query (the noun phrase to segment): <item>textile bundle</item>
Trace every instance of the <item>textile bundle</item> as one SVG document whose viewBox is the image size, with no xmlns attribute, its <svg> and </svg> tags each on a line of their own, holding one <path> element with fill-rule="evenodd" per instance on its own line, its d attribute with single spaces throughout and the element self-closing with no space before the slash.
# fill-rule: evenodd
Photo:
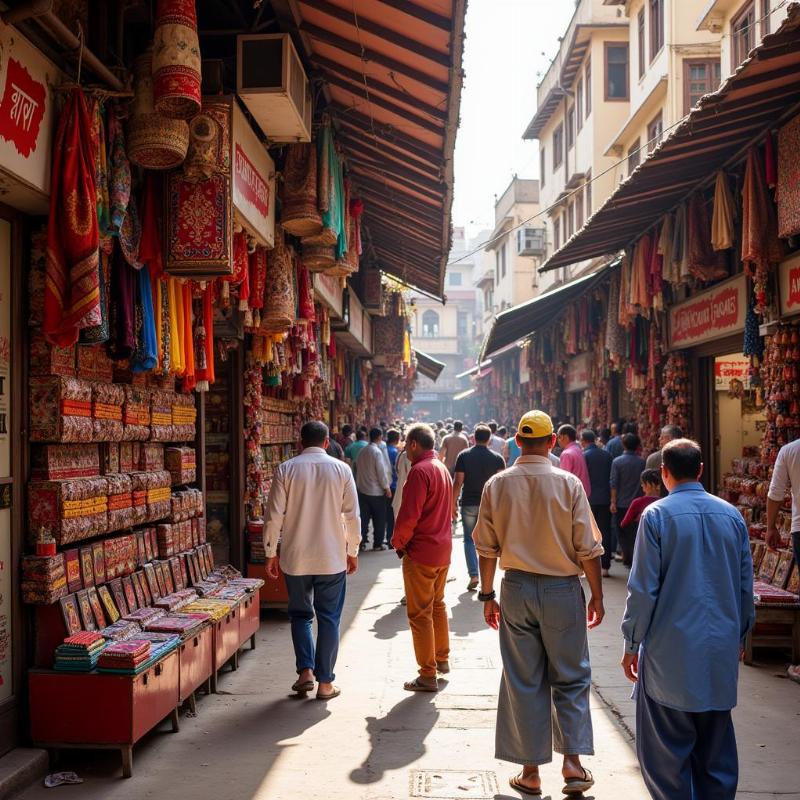
<svg viewBox="0 0 800 800">
<path fill-rule="evenodd" d="M 687 234 L 688 240 L 687 263 L 690 273 L 700 280 L 708 282 L 722 279 L 727 276 L 728 272 L 723 256 L 716 252 L 711 245 L 711 229 L 705 200 L 701 192 L 697 192 L 689 200 L 687 208 Z"/>
<path fill-rule="evenodd" d="M 322 222 L 317 203 L 317 154 L 316 145 L 312 143 L 297 143 L 289 146 L 284 171 L 283 197 L 281 223 L 286 231 L 298 237 L 315 236 L 322 232 Z"/>
<path fill-rule="evenodd" d="M 734 223 L 736 216 L 736 210 L 725 173 L 720 169 L 716 177 L 713 212 L 711 230 L 711 241 L 714 250 L 724 250 L 734 246 Z"/>
<path fill-rule="evenodd" d="M 786 238 L 800 234 L 800 181 L 797 174 L 797 161 L 800 150 L 800 114 L 780 129 L 778 136 L 778 173 L 776 193 L 778 220 L 778 232 L 780 237 Z"/>
<path fill-rule="evenodd" d="M 59 121 L 53 153 L 47 244 L 43 329 L 48 341 L 63 347 L 76 343 L 81 329 L 99 326 L 102 322 L 100 300 L 99 229 L 97 216 L 94 154 L 91 148 L 91 125 L 86 100 L 78 88 L 71 90 Z"/>
<path fill-rule="evenodd" d="M 284 243 L 282 229 L 276 229 L 275 248 L 270 254 L 266 275 L 265 300 L 261 323 L 261 333 L 280 333 L 288 330 L 294 320 L 295 312 L 295 293 L 294 288 L 293 261 L 291 253 Z"/>
<path fill-rule="evenodd" d="M 158 0 L 156 10 L 153 53 L 153 83 L 154 103 L 157 111 L 165 116 L 188 120 L 201 110 L 201 59 L 197 29 L 196 9 L 194 0 Z"/>
</svg>

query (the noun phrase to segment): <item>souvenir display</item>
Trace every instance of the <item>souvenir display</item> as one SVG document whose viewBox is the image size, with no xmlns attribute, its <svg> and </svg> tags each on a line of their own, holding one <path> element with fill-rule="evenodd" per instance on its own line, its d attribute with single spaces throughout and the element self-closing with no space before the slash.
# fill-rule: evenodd
<svg viewBox="0 0 800 800">
<path fill-rule="evenodd" d="M 100 458 L 98 444 L 49 444 L 38 446 L 32 450 L 33 462 L 31 468 L 31 476 L 33 480 L 48 481 L 76 478 L 87 478 L 100 474 Z"/>
<path fill-rule="evenodd" d="M 104 638 L 109 641 L 124 641 L 141 633 L 141 627 L 138 623 L 134 621 L 118 619 L 100 631 Z"/>
<path fill-rule="evenodd" d="M 68 590 L 67 577 L 63 555 L 59 553 L 52 556 L 42 556 L 28 555 L 23 557 L 21 590 L 23 602 L 45 605 L 50 605 L 67 596 Z M 77 588 L 80 588 L 80 570 L 76 552 L 74 561 L 77 571 Z"/>
<path fill-rule="evenodd" d="M 122 585 L 128 612 L 130 613 L 138 609 L 138 603 L 131 576 L 127 576 L 122 579 Z"/>
<path fill-rule="evenodd" d="M 120 617 L 120 613 L 108 587 L 104 585 L 98 588 L 98 594 L 103 606 L 107 618 L 112 623 L 116 622 Z"/>
<path fill-rule="evenodd" d="M 94 631 L 82 631 L 69 636 L 55 650 L 54 668 L 59 671 L 74 672 L 89 672 L 96 667 L 99 656 L 107 645 L 106 640 L 102 634 Z"/>
<path fill-rule="evenodd" d="M 152 55 L 152 88 L 155 111 L 169 118 L 188 120 L 201 110 L 201 60 L 197 28 L 197 20 L 194 0 L 158 0 L 156 7 L 154 40 Z"/>
<path fill-rule="evenodd" d="M 96 588 L 92 587 L 87 590 L 89 601 L 97 628 L 101 629 L 106 626 L 106 618 L 103 610 L 103 606 Z"/>
<path fill-rule="evenodd" d="M 88 594 L 88 590 L 85 589 L 78 592 L 76 596 L 77 599 L 83 631 L 95 631 L 97 627 L 94 615 Z"/>
<path fill-rule="evenodd" d="M 82 625 L 77 597 L 75 594 L 62 597 L 59 601 L 66 630 L 68 636 L 75 634 L 82 630 Z"/>
</svg>

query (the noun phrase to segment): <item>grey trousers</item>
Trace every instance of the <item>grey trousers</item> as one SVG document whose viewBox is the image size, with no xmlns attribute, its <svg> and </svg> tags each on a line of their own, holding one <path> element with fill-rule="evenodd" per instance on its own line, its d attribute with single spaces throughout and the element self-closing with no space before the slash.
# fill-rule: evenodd
<svg viewBox="0 0 800 800">
<path fill-rule="evenodd" d="M 594 751 L 590 704 L 591 671 L 589 657 L 584 598 L 579 577 L 556 577 L 509 570 L 503 579 L 500 600 L 502 615 L 500 638 L 503 672 L 499 695 L 496 735 L 496 758 L 514 763 L 536 765 L 551 762 L 553 749 L 564 755 L 592 755 Z"/>
</svg>

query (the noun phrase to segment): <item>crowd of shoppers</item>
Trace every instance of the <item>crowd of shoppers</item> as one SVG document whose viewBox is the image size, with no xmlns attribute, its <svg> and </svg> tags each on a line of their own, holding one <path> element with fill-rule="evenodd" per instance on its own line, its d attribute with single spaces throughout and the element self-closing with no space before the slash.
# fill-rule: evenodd
<svg viewBox="0 0 800 800">
<path fill-rule="evenodd" d="M 509 784 L 523 795 L 542 795 L 539 767 L 561 753 L 565 795 L 587 792 L 596 780 L 580 759 L 593 754 L 588 631 L 604 621 L 603 586 L 619 544 L 621 561 L 631 568 L 624 620 L 622 670 L 636 685 L 638 753 L 646 785 L 653 798 L 735 798 L 738 772 L 731 710 L 735 704 L 740 647 L 754 620 L 752 562 L 746 525 L 736 509 L 703 490 L 701 449 L 674 426 L 662 428 L 659 451 L 644 459 L 633 423 L 619 422 L 598 431 L 557 424 L 543 411 L 530 411 L 511 431 L 493 421 L 466 430 L 461 421 L 356 428 L 345 424 L 334 438 L 322 422 L 308 422 L 301 431 L 302 454 L 277 467 L 268 500 L 265 527 L 268 576 L 286 580 L 297 676 L 292 690 L 327 701 L 341 694 L 334 681 L 347 574 L 353 574 L 372 534 L 372 551 L 394 549 L 401 560 L 407 613 L 419 674 L 403 686 L 413 692 L 438 692 L 440 675 L 450 672 L 448 614 L 444 595 L 451 562 L 453 525 L 460 517 L 469 590 L 478 590 L 487 626 L 499 631 L 503 669 L 496 724 L 496 757 L 522 765 Z M 787 489 L 792 491 L 794 553 L 800 559 L 800 442 L 781 449 L 769 493 L 767 544 L 777 546 L 776 515 Z M 494 586 L 498 564 L 504 572 L 498 599 Z M 585 578 L 591 593 L 587 603 L 579 578 Z"/>
</svg>

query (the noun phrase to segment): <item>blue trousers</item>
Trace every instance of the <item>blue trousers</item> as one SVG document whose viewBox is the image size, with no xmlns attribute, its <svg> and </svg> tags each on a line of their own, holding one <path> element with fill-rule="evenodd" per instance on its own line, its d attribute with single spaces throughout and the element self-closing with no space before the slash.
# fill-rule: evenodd
<svg viewBox="0 0 800 800">
<path fill-rule="evenodd" d="M 661 705 L 648 696 L 644 688 L 645 656 L 640 661 L 640 682 L 636 691 L 637 752 L 644 781 L 653 800 L 735 800 L 738 781 L 738 759 L 734 729 L 730 711 L 684 712 Z"/>
<path fill-rule="evenodd" d="M 335 678 L 334 671 L 338 653 L 340 621 L 345 598 L 346 572 L 331 575 L 307 575 L 303 576 L 285 575 L 289 598 L 288 612 L 290 617 L 292 639 L 295 652 L 297 673 L 305 669 L 313 669 L 317 682 L 330 684 Z M 312 627 L 315 614 L 318 628 L 316 645 L 314 640 Z"/>
<path fill-rule="evenodd" d="M 473 531 L 476 526 L 479 512 L 479 506 L 462 506 L 461 511 L 463 534 L 463 540 L 465 557 L 469 578 L 479 577 L 479 569 L 477 552 L 472 537 Z"/>
</svg>

